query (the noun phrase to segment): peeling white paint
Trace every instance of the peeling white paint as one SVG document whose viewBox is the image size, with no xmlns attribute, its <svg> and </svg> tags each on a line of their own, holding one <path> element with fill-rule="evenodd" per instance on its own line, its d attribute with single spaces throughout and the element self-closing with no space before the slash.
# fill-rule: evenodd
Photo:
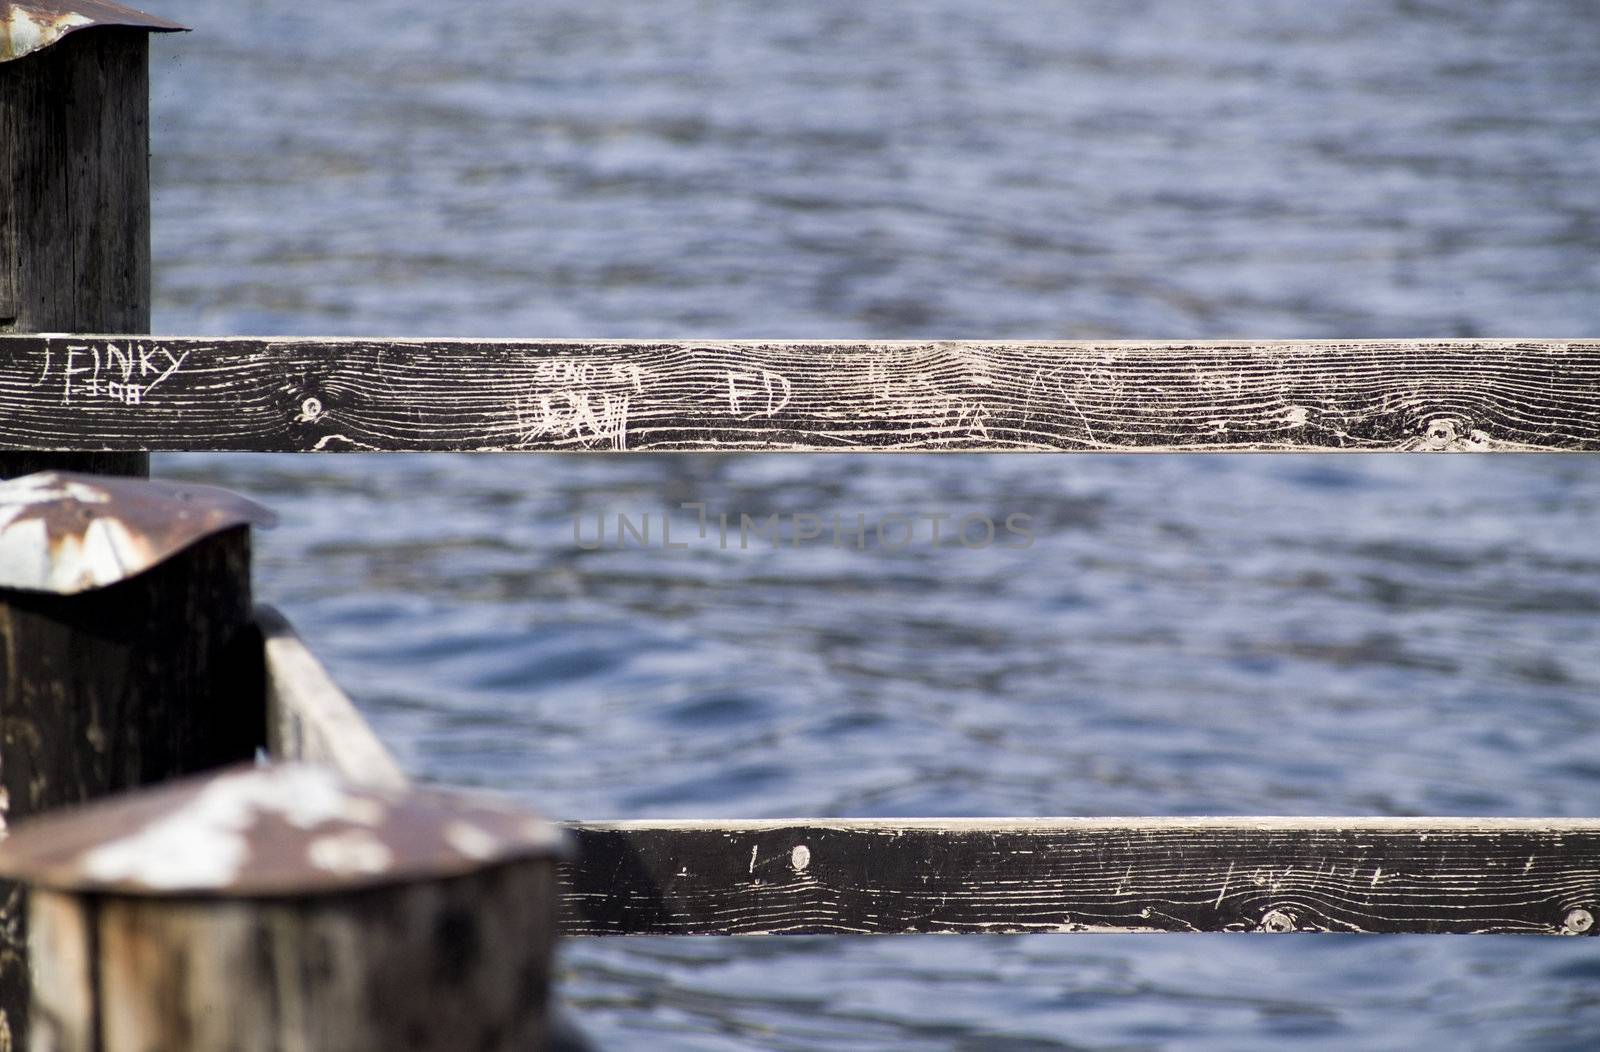
<svg viewBox="0 0 1600 1052">
<path fill-rule="evenodd" d="M 311 767 L 255 769 L 235 775 L 221 776 L 185 806 L 126 837 L 109 842 L 85 854 L 82 869 L 93 880 L 105 882 L 131 882 L 162 890 L 222 888 L 235 880 L 249 857 L 248 831 L 263 817 L 275 816 L 295 827 L 308 830 L 330 821 L 348 820 L 351 813 L 363 814 L 332 771 Z"/>
<path fill-rule="evenodd" d="M 5 570 L 0 585 L 14 587 L 24 582 L 49 588 L 52 578 L 51 556 L 47 526 L 42 520 L 34 519 L 11 525 L 10 521 L 22 510 L 0 506 L 0 566 Z"/>
<path fill-rule="evenodd" d="M 501 842 L 498 837 L 476 825 L 458 820 L 449 823 L 442 832 L 446 842 L 452 849 L 469 858 L 482 860 L 494 857 L 501 847 Z"/>
<path fill-rule="evenodd" d="M 340 817 L 345 821 L 355 824 L 376 827 L 383 822 L 387 814 L 387 808 L 382 801 L 370 797 L 358 796 L 348 796 L 344 805 Z"/>
<path fill-rule="evenodd" d="M 103 3 L 82 3 L 71 0 L 14 0 L 0 5 L 0 62 L 14 60 L 50 46 L 75 30 L 96 25 L 129 27 L 158 32 L 183 30 L 181 26 L 127 7 Z"/>
<path fill-rule="evenodd" d="M 0 489 L 0 531 L 4 531 L 13 521 L 32 506 L 69 499 L 88 504 L 104 504 L 110 499 L 105 493 L 80 483 L 62 479 L 53 473 L 42 473 L 7 481 Z"/>
<path fill-rule="evenodd" d="M 10 41 L 4 57 L 17 58 L 49 46 L 74 29 L 92 24 L 90 19 L 78 13 L 68 13 L 49 20 L 37 20 L 26 10 L 20 7 L 12 7 L 6 29 Z"/>
<path fill-rule="evenodd" d="M 393 865 L 394 853 L 370 831 L 365 829 L 353 829 L 316 838 L 307 847 L 307 860 L 315 867 L 335 874 L 344 875 L 381 873 Z"/>
<path fill-rule="evenodd" d="M 98 479 L 46 472 L 0 483 L 0 587 L 68 595 L 113 584 L 151 568 L 201 538 L 232 526 L 246 524 L 270 525 L 273 518 L 269 511 L 233 494 L 215 488 L 126 479 Z"/>
<path fill-rule="evenodd" d="M 140 564 L 143 548 L 122 521 L 111 518 L 100 518 L 92 521 L 83 536 L 81 562 L 85 567 L 100 567 L 98 574 L 109 574 L 118 580 L 130 575 L 129 568 Z M 61 564 L 68 565 L 71 560 L 58 560 Z"/>
</svg>

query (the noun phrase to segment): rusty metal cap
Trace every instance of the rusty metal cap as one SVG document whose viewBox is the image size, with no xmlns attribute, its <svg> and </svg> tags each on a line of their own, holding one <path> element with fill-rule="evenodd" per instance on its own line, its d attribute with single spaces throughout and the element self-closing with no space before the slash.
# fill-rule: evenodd
<svg viewBox="0 0 1600 1052">
<path fill-rule="evenodd" d="M 270 528 L 277 521 L 270 509 L 218 487 L 57 472 L 43 472 L 0 483 L 0 588 L 73 594 L 120 582 L 155 566 L 203 538 L 229 528 L 249 524 Z"/>
<path fill-rule="evenodd" d="M 365 887 L 460 875 L 514 859 L 565 858 L 565 833 L 510 801 L 484 794 L 430 788 L 384 789 L 350 783 L 328 768 L 302 764 L 234 768 L 97 801 L 20 823 L 0 848 L 0 875 L 41 887 L 122 895 L 249 898 L 325 895 Z"/>
<path fill-rule="evenodd" d="M 0 62 L 14 60 L 49 46 L 75 30 L 97 26 L 123 27 L 158 32 L 188 31 L 186 27 L 107 0 L 0 0 Z"/>
</svg>

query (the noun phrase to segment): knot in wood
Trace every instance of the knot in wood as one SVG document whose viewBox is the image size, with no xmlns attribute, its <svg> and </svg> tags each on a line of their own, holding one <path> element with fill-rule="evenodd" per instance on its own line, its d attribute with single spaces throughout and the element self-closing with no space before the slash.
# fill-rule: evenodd
<svg viewBox="0 0 1600 1052">
<path fill-rule="evenodd" d="M 1441 416 L 1428 420 L 1421 444 L 1423 449 L 1430 451 L 1484 451 L 1491 448 L 1492 444 L 1489 434 L 1481 429 L 1471 429 L 1465 423 L 1454 418 Z"/>
</svg>

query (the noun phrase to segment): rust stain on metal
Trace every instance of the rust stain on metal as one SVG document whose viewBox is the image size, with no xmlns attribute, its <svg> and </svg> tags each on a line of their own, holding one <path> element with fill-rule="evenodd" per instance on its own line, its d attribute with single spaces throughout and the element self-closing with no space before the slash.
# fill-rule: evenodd
<svg viewBox="0 0 1600 1052">
<path fill-rule="evenodd" d="M 0 0 L 0 62 L 17 59 L 49 46 L 73 31 L 96 26 L 112 26 L 160 32 L 186 31 L 186 27 L 107 0 Z"/>
<path fill-rule="evenodd" d="M 307 764 L 235 768 L 106 799 L 19 824 L 0 848 L 0 875 L 47 888 L 138 896 L 275 897 L 331 894 L 357 888 L 460 875 L 514 859 L 565 859 L 567 839 L 561 828 L 508 800 L 483 794 L 433 788 L 385 789 L 351 783 L 329 769 Z"/>
<path fill-rule="evenodd" d="M 202 538 L 238 525 L 272 526 L 277 519 L 271 511 L 245 498 L 216 487 L 55 472 L 44 472 L 0 483 L 0 587 L 70 595 L 116 583 L 154 567 Z"/>
</svg>

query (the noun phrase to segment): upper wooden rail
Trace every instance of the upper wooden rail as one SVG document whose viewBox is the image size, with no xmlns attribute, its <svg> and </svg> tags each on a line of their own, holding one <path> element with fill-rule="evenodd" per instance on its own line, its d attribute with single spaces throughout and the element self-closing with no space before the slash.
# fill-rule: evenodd
<svg viewBox="0 0 1600 1052">
<path fill-rule="evenodd" d="M 492 451 L 672 450 L 683 451 L 1023 451 L 1600 450 L 1600 341 L 1503 340 L 1179 343 L 508 341 L 132 337 L 0 336 L 0 448 L 29 450 Z"/>
</svg>

